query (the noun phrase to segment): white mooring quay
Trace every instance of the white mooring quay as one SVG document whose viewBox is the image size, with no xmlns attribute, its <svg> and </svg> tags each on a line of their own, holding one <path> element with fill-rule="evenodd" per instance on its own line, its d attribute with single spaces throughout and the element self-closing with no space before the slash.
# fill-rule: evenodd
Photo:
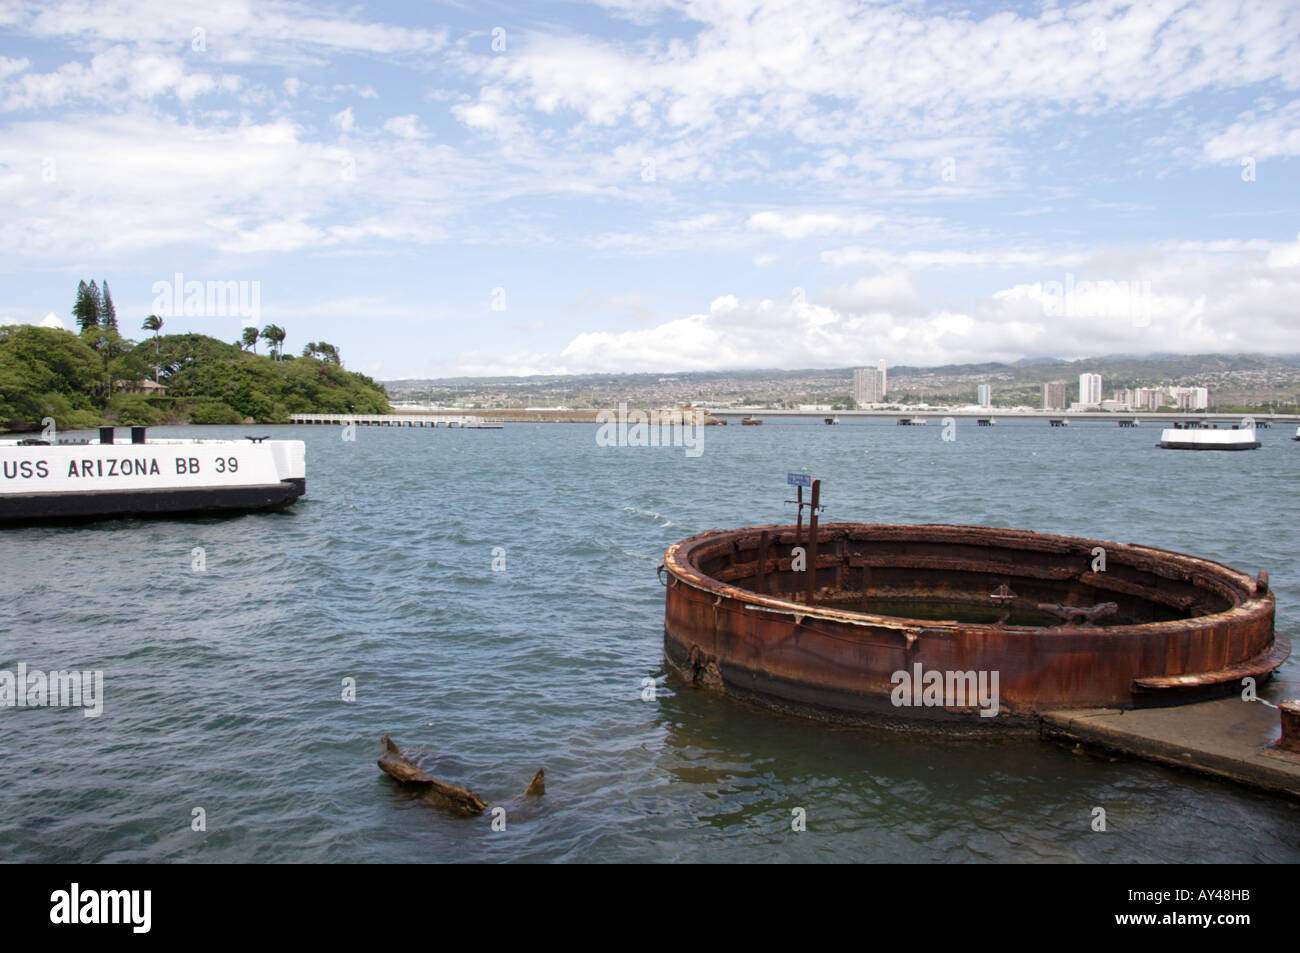
<svg viewBox="0 0 1300 953">
<path fill-rule="evenodd" d="M 435 427 L 444 426 L 454 429 L 502 429 L 502 424 L 479 416 L 467 415 L 389 414 L 294 414 L 289 416 L 291 424 L 328 425 L 343 425 L 350 424 L 370 426 L 415 427 Z"/>
</svg>

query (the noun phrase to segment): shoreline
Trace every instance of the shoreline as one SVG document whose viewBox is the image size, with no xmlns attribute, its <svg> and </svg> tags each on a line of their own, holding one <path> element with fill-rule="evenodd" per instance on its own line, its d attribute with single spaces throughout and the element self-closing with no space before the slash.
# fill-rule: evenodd
<svg viewBox="0 0 1300 953">
<path fill-rule="evenodd" d="M 708 417 L 736 424 L 744 417 L 759 417 L 777 420 L 820 420 L 833 416 L 844 422 L 852 419 L 879 420 L 921 417 L 939 422 L 945 417 L 960 419 L 993 419 L 1000 422 L 1020 420 L 1037 421 L 1062 420 L 1085 423 L 1118 423 L 1136 420 L 1153 425 L 1187 421 L 1231 427 L 1246 418 L 1272 426 L 1300 425 L 1300 414 L 1262 413 L 1252 415 L 1197 412 L 1114 412 L 1014 411 L 993 409 L 941 408 L 894 410 L 812 411 L 750 407 L 746 408 L 707 408 Z M 467 409 L 410 410 L 396 412 L 387 416 L 435 421 L 468 416 L 482 417 L 485 421 L 503 423 L 546 423 L 597 424 L 600 413 L 610 413 L 615 409 L 539 410 L 473 408 Z M 169 422 L 151 425 L 150 429 L 165 427 L 217 427 L 312 426 L 301 422 L 288 421 L 280 423 L 198 424 L 183 422 Z M 41 432 L 35 430 L 0 431 L 3 436 L 29 436 Z M 93 431 L 96 427 L 66 428 L 63 432 Z M 357 417 L 382 416 L 358 413 Z"/>
</svg>

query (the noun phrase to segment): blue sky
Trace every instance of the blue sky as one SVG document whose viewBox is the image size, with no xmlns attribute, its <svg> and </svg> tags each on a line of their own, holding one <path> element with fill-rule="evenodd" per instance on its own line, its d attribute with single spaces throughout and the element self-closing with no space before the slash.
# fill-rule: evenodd
<svg viewBox="0 0 1300 953">
<path fill-rule="evenodd" d="M 1153 352 L 1300 352 L 1300 4 L 1274 1 L 1049 4 L 626 2 L 583 4 L 369 4 L 0 0 L 0 322 L 70 323 L 77 280 L 107 279 L 126 330 L 158 308 L 159 282 L 257 283 L 257 315 L 206 305 L 202 314 L 164 313 L 165 327 L 236 340 L 244 323 L 281 324 L 295 353 L 310 339 L 337 344 L 348 367 L 382 378 L 463 375 L 915 364 Z"/>
</svg>

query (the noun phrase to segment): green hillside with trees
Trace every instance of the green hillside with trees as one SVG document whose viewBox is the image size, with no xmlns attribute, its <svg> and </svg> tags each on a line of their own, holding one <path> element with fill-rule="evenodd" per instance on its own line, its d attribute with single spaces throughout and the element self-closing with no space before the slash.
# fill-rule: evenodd
<svg viewBox="0 0 1300 953">
<path fill-rule="evenodd" d="M 385 391 L 368 376 L 344 370 L 337 348 L 326 342 L 309 342 L 298 357 L 282 353 L 287 332 L 275 325 L 246 329 L 239 342 L 232 344 L 201 334 L 162 334 L 165 319 L 150 314 L 141 327 L 152 335 L 139 343 L 122 336 L 108 287 L 82 281 L 72 311 L 80 332 L 27 325 L 0 326 L 0 430 L 39 430 L 43 418 L 52 416 L 60 429 L 93 427 L 103 423 L 126 425 L 176 423 L 221 424 L 286 422 L 290 414 L 319 412 L 390 413 L 391 409 Z M 258 340 L 267 342 L 270 354 L 256 354 Z"/>
</svg>

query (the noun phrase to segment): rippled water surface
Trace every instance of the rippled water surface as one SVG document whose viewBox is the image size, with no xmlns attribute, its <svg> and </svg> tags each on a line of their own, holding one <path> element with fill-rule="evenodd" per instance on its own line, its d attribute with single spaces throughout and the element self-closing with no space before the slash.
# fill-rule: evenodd
<svg viewBox="0 0 1300 953">
<path fill-rule="evenodd" d="M 663 591 L 654 573 L 668 544 L 705 529 L 792 520 L 784 474 L 806 466 L 824 481 L 825 520 L 977 523 L 1145 543 L 1213 558 L 1250 573 L 1267 568 L 1278 600 L 1278 631 L 1294 639 L 1300 626 L 1296 477 L 1300 451 L 1288 428 L 1260 432 L 1265 446 L 1247 454 L 1157 451 L 1157 428 L 1003 422 L 991 429 L 960 422 L 955 442 L 943 442 L 940 427 L 769 422 L 763 427 L 708 428 L 701 457 L 676 448 L 598 448 L 595 425 L 509 425 L 495 432 L 358 428 L 356 442 L 342 442 L 339 427 L 255 429 L 307 441 L 308 496 L 286 513 L 0 530 L 0 668 L 103 669 L 106 709 L 96 720 L 70 709 L 0 709 L 7 782 L 0 803 L 0 859 L 67 861 L 1272 861 L 1300 860 L 1300 811 L 1284 800 L 1137 761 L 1083 756 L 1029 737 L 954 741 L 879 730 L 834 728 L 743 706 L 685 685 L 662 669 Z M 507 830 L 440 812 L 401 790 L 374 765 L 385 730 L 440 776 L 467 783 L 492 802 L 508 801 L 544 765 L 549 789 L 539 808 L 507 815 Z M 1272 699 L 1300 695 L 1300 673 L 1293 659 L 1264 694 Z M 240 436 L 240 428 L 179 428 L 166 435 Z M 1107 810 L 1107 833 L 1089 830 L 1093 806 Z M 807 811 L 807 833 L 791 832 L 794 807 Z M 356 702 L 341 700 L 343 678 L 356 679 Z M 191 570 L 194 548 L 205 550 L 207 572 Z M 190 829 L 194 808 L 206 812 L 206 832 Z M 494 547 L 505 549 L 505 572 L 493 572 Z M 657 680 L 653 700 L 642 700 L 644 678 Z"/>
</svg>

